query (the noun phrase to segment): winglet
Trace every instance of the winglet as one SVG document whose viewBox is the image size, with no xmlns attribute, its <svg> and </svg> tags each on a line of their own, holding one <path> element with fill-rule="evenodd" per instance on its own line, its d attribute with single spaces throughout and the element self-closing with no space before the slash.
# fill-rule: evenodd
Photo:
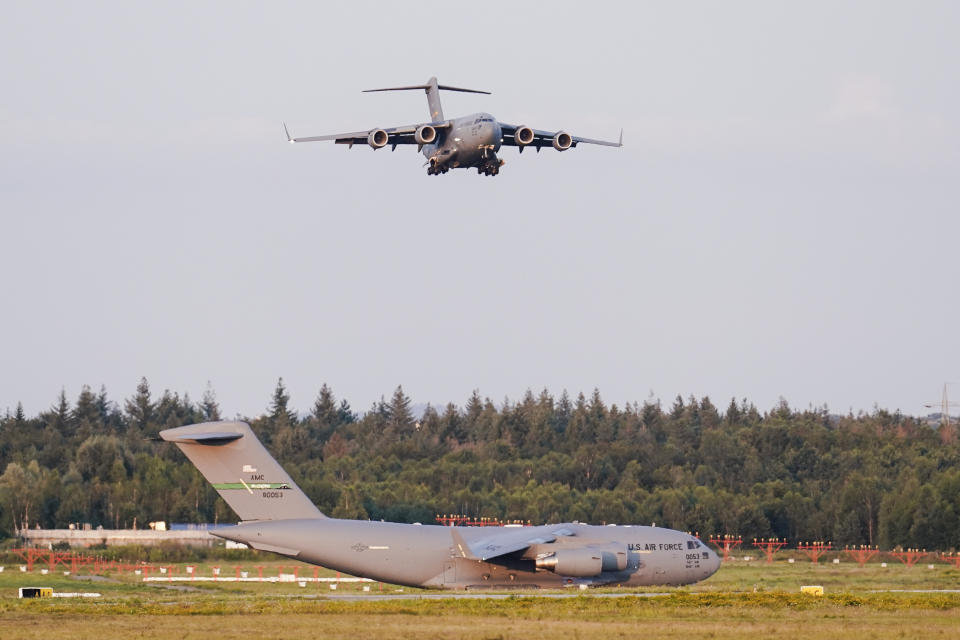
<svg viewBox="0 0 960 640">
<path fill-rule="evenodd" d="M 283 125 L 287 139 L 288 142 L 292 144 L 296 142 L 295 141 L 290 135 L 286 125 L 284 121 Z"/>
<path fill-rule="evenodd" d="M 621 128 L 620 136 L 619 138 L 618 147 L 622 147 L 623 145 L 623 129 Z"/>
</svg>

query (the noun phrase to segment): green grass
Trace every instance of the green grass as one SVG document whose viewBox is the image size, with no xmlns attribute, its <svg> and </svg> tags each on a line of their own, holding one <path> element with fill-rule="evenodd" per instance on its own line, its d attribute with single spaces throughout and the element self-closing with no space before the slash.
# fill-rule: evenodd
<svg viewBox="0 0 960 640">
<path fill-rule="evenodd" d="M 893 590 L 960 588 L 960 572 L 944 564 L 936 568 L 870 565 L 862 569 L 853 564 L 823 565 L 776 563 L 772 565 L 737 562 L 726 565 L 709 580 L 685 589 L 654 589 L 665 596 L 592 597 L 613 589 L 590 590 L 567 599 L 537 598 L 521 593 L 502 600 L 452 599 L 416 599 L 422 590 L 403 589 L 412 599 L 380 601 L 349 601 L 326 598 L 332 593 L 327 585 L 300 587 L 295 583 L 173 583 L 190 590 L 172 589 L 163 583 L 145 583 L 131 574 L 112 574 L 98 578 L 22 573 L 10 566 L 0 576 L 0 639 L 31 639 L 88 638 L 102 640 L 137 637 L 222 638 L 394 637 L 491 639 L 496 638 L 617 638 L 642 636 L 670 638 L 871 638 L 894 637 L 954 638 L 960 628 L 960 593 L 912 593 Z M 104 595 L 96 599 L 18 600 L 16 594 L 18 586 L 51 586 L 56 591 L 96 591 Z M 799 586 L 820 583 L 827 591 L 823 598 L 799 594 Z M 274 576 L 282 565 L 288 573 L 293 562 L 270 562 L 264 574 Z M 363 594 L 360 585 L 342 584 L 336 593 Z M 211 564 L 198 566 L 198 575 L 210 575 Z M 313 567 L 301 565 L 300 575 L 313 575 Z M 220 564 L 223 575 L 234 575 L 234 568 Z M 397 587 L 384 585 L 382 593 L 397 594 Z M 243 568 L 256 575 L 252 564 Z M 381 593 L 374 583 L 371 594 Z M 177 575 L 187 575 L 182 565 Z"/>
<path fill-rule="evenodd" d="M 884 568 L 879 563 L 869 564 L 861 569 L 856 563 L 826 564 L 776 562 L 772 564 L 739 561 L 726 564 L 708 580 L 693 586 L 693 590 L 747 591 L 780 589 L 789 591 L 798 590 L 800 585 L 812 584 L 823 585 L 828 593 L 832 591 L 866 591 L 900 589 L 960 589 L 960 571 L 947 564 L 937 562 L 932 570 L 924 564 L 908 568 L 901 564 L 889 564 Z"/>
</svg>

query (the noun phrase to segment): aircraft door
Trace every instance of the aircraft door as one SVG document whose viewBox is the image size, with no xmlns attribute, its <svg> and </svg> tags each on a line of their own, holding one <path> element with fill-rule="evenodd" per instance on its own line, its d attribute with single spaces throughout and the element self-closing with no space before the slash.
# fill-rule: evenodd
<svg viewBox="0 0 960 640">
<path fill-rule="evenodd" d="M 444 562 L 443 567 L 443 585 L 451 585 L 456 583 L 456 564 L 454 560 Z"/>
</svg>

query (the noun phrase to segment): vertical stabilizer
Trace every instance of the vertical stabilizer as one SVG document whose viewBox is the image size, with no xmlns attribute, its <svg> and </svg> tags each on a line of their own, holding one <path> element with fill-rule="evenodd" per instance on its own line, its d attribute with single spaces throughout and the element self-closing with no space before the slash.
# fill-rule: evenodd
<svg viewBox="0 0 960 640">
<path fill-rule="evenodd" d="M 246 423 L 225 421 L 196 424 L 160 431 L 160 439 L 176 444 L 243 521 L 264 520 L 324 518 L 324 516 L 269 453 Z"/>
<path fill-rule="evenodd" d="M 427 96 L 428 104 L 431 118 L 431 122 L 439 122 L 444 120 L 444 117 L 440 98 L 438 81 L 436 77 L 431 77 L 428 82 L 425 89 Z"/>
</svg>

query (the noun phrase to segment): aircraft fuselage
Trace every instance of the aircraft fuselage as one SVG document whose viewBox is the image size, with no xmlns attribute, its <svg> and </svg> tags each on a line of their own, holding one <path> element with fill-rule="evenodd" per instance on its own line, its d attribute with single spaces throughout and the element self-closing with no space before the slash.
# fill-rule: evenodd
<svg viewBox="0 0 960 640">
<path fill-rule="evenodd" d="M 441 132 L 437 143 L 423 146 L 422 152 L 437 174 L 452 168 L 464 168 L 475 167 L 482 171 L 486 170 L 496 173 L 501 163 L 496 154 L 502 144 L 502 131 L 499 122 L 490 114 L 481 112 L 451 120 L 451 126 Z"/>
<path fill-rule="evenodd" d="M 214 535 L 349 574 L 394 584 L 446 589 L 507 588 L 557 588 L 576 585 L 600 586 L 686 585 L 705 579 L 720 567 L 719 557 L 695 537 L 675 530 L 644 526 L 593 526 L 576 523 L 524 528 L 531 537 L 546 535 L 562 527 L 570 530 L 574 535 L 560 538 L 550 544 L 534 545 L 520 552 L 483 561 L 464 557 L 459 553 L 451 529 L 455 530 L 468 543 L 490 536 L 491 529 L 328 519 L 302 519 L 243 523 L 214 530 Z M 562 572 L 537 567 L 538 559 L 565 549 L 583 549 L 584 545 L 596 549 L 623 549 L 621 565 L 590 576 L 566 575 Z"/>
</svg>

